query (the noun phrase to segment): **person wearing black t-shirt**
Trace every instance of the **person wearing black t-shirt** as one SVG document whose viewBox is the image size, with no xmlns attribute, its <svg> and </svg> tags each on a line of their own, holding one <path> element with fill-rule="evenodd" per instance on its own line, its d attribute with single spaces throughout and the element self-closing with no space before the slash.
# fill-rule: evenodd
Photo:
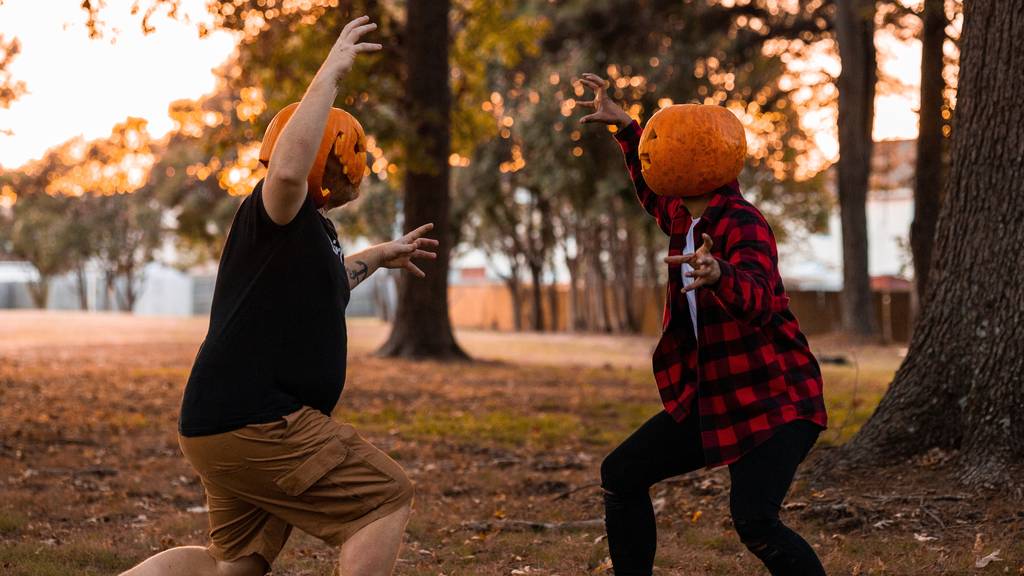
<svg viewBox="0 0 1024 576">
<path fill-rule="evenodd" d="M 335 227 L 325 213 L 355 199 L 365 170 L 365 136 L 357 120 L 333 106 L 341 80 L 359 53 L 379 50 L 381 45 L 359 41 L 377 26 L 364 16 L 347 24 L 300 102 L 281 111 L 268 128 L 260 155 L 269 171 L 236 212 L 220 261 L 207 335 L 198 353 L 182 399 L 178 442 L 203 482 L 209 511 L 211 545 L 178 547 L 153 556 L 127 572 L 129 576 L 172 575 L 265 575 L 295 526 L 340 548 L 340 572 L 348 576 L 391 575 L 410 512 L 413 487 L 400 466 L 357 434 L 353 428 L 330 418 L 345 382 L 347 340 L 344 313 L 352 289 L 380 268 L 403 268 L 421 278 L 424 274 L 412 260 L 436 258 L 437 241 L 423 237 L 433 228 L 430 223 L 398 239 L 344 258 Z"/>
</svg>

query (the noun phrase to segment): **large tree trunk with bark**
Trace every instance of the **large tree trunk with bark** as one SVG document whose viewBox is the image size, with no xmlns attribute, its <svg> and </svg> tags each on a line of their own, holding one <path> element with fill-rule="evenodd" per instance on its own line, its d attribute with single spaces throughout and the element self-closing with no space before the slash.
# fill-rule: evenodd
<svg viewBox="0 0 1024 576">
<path fill-rule="evenodd" d="M 859 465 L 891 464 L 935 448 L 958 451 L 957 465 L 962 479 L 973 485 L 994 485 L 1024 478 L 1012 470 L 1024 461 L 1024 307 L 1024 285 L 1017 279 L 1024 266 L 1024 169 L 1024 108 L 1015 104 L 1024 90 L 1024 52 L 1018 44 L 1024 36 L 1024 0 L 1008 0 L 965 3 L 959 90 L 949 177 L 937 227 L 935 249 L 928 289 L 907 356 L 877 410 L 854 439 L 840 450 L 836 461 Z"/>
<path fill-rule="evenodd" d="M 399 283 L 397 312 L 390 336 L 379 352 L 383 356 L 422 358 L 467 358 L 455 340 L 448 311 L 448 274 L 451 246 L 449 181 L 450 121 L 451 98 L 449 84 L 449 0 L 410 0 L 407 4 L 406 55 L 406 121 L 412 132 L 406 142 L 407 167 L 404 184 L 404 228 L 407 232 L 429 222 L 434 222 L 434 234 L 442 242 L 436 260 L 417 263 L 428 276 L 423 280 L 404 275 Z"/>
<path fill-rule="evenodd" d="M 838 81 L 839 97 L 838 126 L 840 153 L 838 164 L 838 190 L 842 227 L 843 262 L 842 323 L 844 330 L 862 336 L 874 335 L 877 329 L 872 301 L 868 263 L 868 240 L 866 218 L 866 204 L 871 166 L 875 90 L 877 78 L 876 51 L 874 45 L 874 0 L 839 0 L 836 9 L 835 27 L 842 68 Z"/>
<path fill-rule="evenodd" d="M 929 273 L 936 225 L 941 204 L 945 167 L 943 160 L 944 143 L 942 110 L 944 101 L 943 94 L 946 85 L 942 74 L 944 60 L 943 49 L 946 36 L 945 30 L 947 23 L 944 4 L 945 0 L 925 0 L 922 16 L 922 62 L 921 93 L 914 190 L 914 218 L 910 233 L 910 242 L 913 259 L 916 292 L 919 301 L 923 300 Z"/>
</svg>

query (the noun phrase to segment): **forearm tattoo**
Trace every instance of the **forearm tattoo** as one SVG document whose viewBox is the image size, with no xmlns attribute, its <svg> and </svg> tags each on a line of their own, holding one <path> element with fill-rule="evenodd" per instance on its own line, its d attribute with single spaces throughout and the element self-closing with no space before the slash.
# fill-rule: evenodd
<svg viewBox="0 0 1024 576">
<path fill-rule="evenodd" d="M 361 260 L 356 260 L 351 266 L 351 268 L 347 268 L 350 281 L 350 287 L 354 287 L 366 279 L 369 275 L 369 267 L 367 263 Z"/>
</svg>

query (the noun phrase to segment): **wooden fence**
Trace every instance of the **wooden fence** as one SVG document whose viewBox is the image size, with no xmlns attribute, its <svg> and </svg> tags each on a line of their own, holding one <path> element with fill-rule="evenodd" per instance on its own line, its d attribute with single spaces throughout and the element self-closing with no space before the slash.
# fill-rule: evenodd
<svg viewBox="0 0 1024 576">
<path fill-rule="evenodd" d="M 514 330 L 512 297 L 507 287 L 496 283 L 453 285 L 449 289 L 450 314 L 453 324 L 458 327 L 504 331 Z M 839 331 L 841 326 L 839 292 L 795 290 L 787 292 L 791 299 L 791 309 L 798 319 L 805 334 L 812 335 Z M 911 293 L 907 292 L 875 292 L 874 297 L 876 318 L 884 341 L 902 343 L 908 342 L 911 333 L 913 317 Z M 649 287 L 637 287 L 635 294 L 643 300 L 636 306 L 641 332 L 648 335 L 657 335 L 660 331 L 665 288 L 656 289 Z M 550 288 L 545 286 L 542 310 L 545 330 L 567 331 L 569 324 L 569 297 L 567 284 L 554 287 L 557 293 L 555 326 L 552 327 Z M 531 306 L 530 287 L 525 285 L 522 289 L 522 328 L 531 331 Z M 614 296 L 610 290 L 607 298 L 610 303 Z"/>
</svg>

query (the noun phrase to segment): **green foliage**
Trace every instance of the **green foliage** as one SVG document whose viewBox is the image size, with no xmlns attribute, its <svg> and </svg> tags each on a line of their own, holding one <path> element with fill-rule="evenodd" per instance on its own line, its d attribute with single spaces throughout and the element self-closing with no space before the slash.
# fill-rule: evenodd
<svg viewBox="0 0 1024 576">
<path fill-rule="evenodd" d="M 131 119 L 115 127 L 109 137 L 89 142 L 74 139 L 50 150 L 42 159 L 4 176 L 5 181 L 18 196 L 8 215 L 9 229 L 4 240 L 12 254 L 32 264 L 38 273 L 38 279 L 29 285 L 33 300 L 38 307 L 45 307 L 50 279 L 68 272 L 83 270 L 86 262 L 95 258 L 105 272 L 110 290 L 120 279 L 124 286 L 122 308 L 130 309 L 138 289 L 143 267 L 152 260 L 162 237 L 162 205 L 147 194 L 131 194 L 133 183 L 133 162 L 149 153 L 149 140 L 144 121 Z"/>
<path fill-rule="evenodd" d="M 85 576 L 97 576 L 119 572 L 130 567 L 132 562 L 116 550 L 112 550 L 109 545 L 100 543 L 78 544 L 41 549 L 38 543 L 11 543 L 0 547 L 0 566 L 9 576 L 64 576 L 68 574 L 77 574 Z"/>
<path fill-rule="evenodd" d="M 568 264 L 585 261 L 612 282 L 649 282 L 662 272 L 651 255 L 660 246 L 652 223 L 636 206 L 616 145 L 603 127 L 579 127 L 573 100 L 584 95 L 571 81 L 583 71 L 595 71 L 614 82 L 610 94 L 640 120 L 647 117 L 666 102 L 699 101 L 724 105 L 745 117 L 752 140 L 751 160 L 741 179 L 749 197 L 763 209 L 779 236 L 821 230 L 831 207 L 822 176 L 802 169 L 813 141 L 802 129 L 794 91 L 807 83 L 789 76 L 786 60 L 831 33 L 832 2 L 800 2 L 784 6 L 773 0 L 733 3 L 606 0 L 530 1 L 456 0 L 452 2 L 450 59 L 452 162 L 452 221 L 457 227 L 455 237 L 516 262 L 553 267 L 557 254 Z M 286 6 L 255 0 L 221 0 L 207 3 L 216 27 L 239 34 L 238 54 L 219 71 L 221 82 L 215 95 L 171 106 L 180 130 L 164 146 L 146 188 L 159 203 L 174 209 L 179 246 L 197 262 L 217 255 L 238 200 L 222 192 L 224 168 L 244 162 L 242 147 L 255 145 L 277 109 L 300 98 L 346 21 L 365 13 L 380 25 L 372 37 L 385 45 L 383 51 L 360 58 L 344 81 L 337 104 L 356 113 L 372 138 L 371 177 L 365 180 L 363 198 L 338 218 L 345 235 L 389 239 L 402 200 L 395 187 L 422 144 L 407 121 L 410 105 L 405 92 L 405 3 L 356 0 L 339 9 L 321 1 Z M 173 15 L 177 0 L 150 0 L 139 3 L 148 16 L 161 9 Z M 826 101 L 835 95 L 824 88 L 832 79 L 819 77 L 822 86 L 811 86 L 815 99 Z M 261 172 L 250 164 L 251 180 L 232 193 L 245 193 Z"/>
<path fill-rule="evenodd" d="M 60 170 L 66 169 L 62 147 L 49 153 L 29 170 L 16 173 L 7 173 L 4 178 L 18 195 L 17 201 L 6 216 L 4 240 L 11 254 L 32 264 L 39 275 L 29 285 L 29 290 L 35 305 L 41 308 L 46 306 L 50 279 L 71 270 L 75 261 L 73 247 L 74 236 L 66 233 L 73 221 L 69 198 L 47 194 L 45 190 Z"/>
</svg>

